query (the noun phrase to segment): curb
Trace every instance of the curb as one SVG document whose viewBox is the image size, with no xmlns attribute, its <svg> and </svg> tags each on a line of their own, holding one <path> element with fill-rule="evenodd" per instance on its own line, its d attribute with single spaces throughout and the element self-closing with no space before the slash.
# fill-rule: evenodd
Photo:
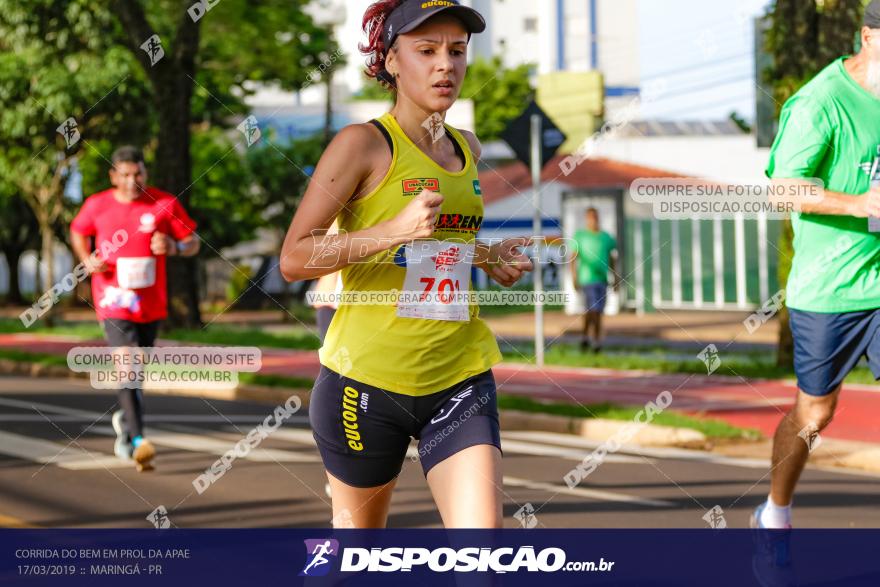
<svg viewBox="0 0 880 587">
<path fill-rule="evenodd" d="M 702 432 L 686 428 L 662 426 L 651 424 L 642 424 L 626 421 L 597 418 L 581 418 L 503 409 L 500 414 L 500 421 L 503 429 L 514 430 L 542 431 L 576 435 L 594 441 L 603 442 L 616 437 L 626 444 L 632 444 L 648 447 L 669 447 L 707 450 L 713 445 Z"/>
<path fill-rule="evenodd" d="M 880 448 L 870 448 L 856 451 L 844 456 L 840 458 L 840 464 L 847 468 L 861 469 L 872 472 L 880 472 Z"/>
</svg>

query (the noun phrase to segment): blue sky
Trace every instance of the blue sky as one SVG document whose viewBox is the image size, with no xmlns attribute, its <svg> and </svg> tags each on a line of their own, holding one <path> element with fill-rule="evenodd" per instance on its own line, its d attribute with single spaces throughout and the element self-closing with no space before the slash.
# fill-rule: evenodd
<svg viewBox="0 0 880 587">
<path fill-rule="evenodd" d="M 638 6 L 640 25 L 640 64 L 643 83 L 665 78 L 665 93 L 657 100 L 643 105 L 643 119 L 691 120 L 698 119 L 705 120 L 724 119 L 734 110 L 748 120 L 753 120 L 755 94 L 753 17 L 765 13 L 769 0 L 639 0 Z"/>
</svg>

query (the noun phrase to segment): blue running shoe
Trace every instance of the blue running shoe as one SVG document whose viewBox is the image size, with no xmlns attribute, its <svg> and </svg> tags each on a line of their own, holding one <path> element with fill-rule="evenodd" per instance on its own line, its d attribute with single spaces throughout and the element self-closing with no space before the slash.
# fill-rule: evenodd
<svg viewBox="0 0 880 587">
<path fill-rule="evenodd" d="M 117 457 L 126 461 L 132 461 L 132 454 L 133 448 L 129 440 L 127 432 L 124 423 L 124 414 L 121 409 L 113 413 L 111 420 L 113 429 L 116 434 L 116 439 L 114 445 L 114 452 Z"/>
</svg>

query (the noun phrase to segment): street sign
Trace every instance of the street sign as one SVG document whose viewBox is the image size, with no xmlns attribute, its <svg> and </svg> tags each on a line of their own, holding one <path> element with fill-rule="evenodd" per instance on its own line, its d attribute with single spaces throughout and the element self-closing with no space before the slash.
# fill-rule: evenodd
<svg viewBox="0 0 880 587">
<path fill-rule="evenodd" d="M 537 113 L 541 118 L 541 169 L 554 156 L 559 148 L 565 141 L 567 137 L 536 103 L 532 101 L 520 116 L 511 121 L 501 136 L 511 147 L 519 160 L 531 167 L 531 149 L 530 144 L 531 124 L 530 120 L 532 115 Z"/>
</svg>

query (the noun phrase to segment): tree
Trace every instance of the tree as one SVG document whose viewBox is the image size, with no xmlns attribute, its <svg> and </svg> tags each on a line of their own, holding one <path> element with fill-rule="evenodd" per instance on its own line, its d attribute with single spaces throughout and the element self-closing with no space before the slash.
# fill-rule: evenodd
<svg viewBox="0 0 880 587">
<path fill-rule="evenodd" d="M 0 133 L 19 140 L 16 165 L 0 163 L 0 173 L 18 180 L 20 170 L 30 169 L 30 192 L 41 195 L 30 200 L 43 225 L 61 216 L 55 203 L 61 202 L 60 190 L 71 156 L 107 156 L 89 146 L 103 138 L 111 138 L 108 146 L 124 141 L 147 145 L 152 184 L 176 195 L 192 211 L 191 198 L 221 161 L 213 161 L 193 185 L 192 127 L 195 122 L 220 129 L 235 125 L 247 111 L 244 100 L 261 83 L 273 83 L 292 91 L 310 83 L 310 75 L 335 52 L 326 30 L 316 27 L 301 8 L 308 0 L 224 0 L 211 6 L 191 0 L 0 0 L 0 99 L 12 107 L 0 117 L 14 123 L 16 135 L 4 128 Z M 197 300 L 195 259 L 171 259 L 168 269 L 170 323 L 191 326 L 200 324 Z M 67 148 L 54 131 L 69 116 L 75 116 L 83 141 Z M 42 154 L 34 164 L 28 160 L 37 152 Z M 155 139 L 146 142 L 144 129 Z M 0 159 L 10 159 L 10 153 L 2 153 Z"/>
<path fill-rule="evenodd" d="M 27 250 L 40 247 L 39 230 L 33 211 L 27 203 L 20 195 L 14 185 L 0 176 L 0 207 L 3 211 L 0 221 L 0 247 L 5 257 L 9 270 L 9 288 L 6 297 L 6 303 L 17 305 L 24 303 L 19 287 L 19 278 L 18 267 L 21 255 Z"/>
<path fill-rule="evenodd" d="M 196 10 L 189 1 L 156 0 L 148 1 L 112 0 L 111 5 L 125 32 L 124 45 L 138 58 L 150 82 L 158 127 L 153 174 L 155 185 L 175 194 L 188 208 L 192 187 L 191 130 L 194 91 L 198 88 L 208 94 L 204 113 L 210 121 L 222 124 L 244 109 L 243 102 L 235 97 L 252 94 L 253 82 L 276 83 L 286 89 L 299 89 L 308 82 L 308 75 L 333 49 L 327 31 L 316 27 L 302 9 L 307 0 L 225 0 L 212 6 L 209 14 L 203 3 Z M 171 259 L 169 266 L 169 322 L 185 326 L 201 325 L 193 259 Z M 141 48 L 150 39 L 160 42 L 164 56 L 156 62 Z"/>
<path fill-rule="evenodd" d="M 285 145 L 276 144 L 269 139 L 269 144 L 257 149 L 250 149 L 247 154 L 247 165 L 254 179 L 253 188 L 261 210 L 261 217 L 265 224 L 283 236 L 289 226 L 292 214 L 299 204 L 308 184 L 308 179 L 317 164 L 325 146 L 326 136 L 322 133 L 311 138 L 295 140 Z M 289 306 L 289 294 L 286 288 L 278 302 L 285 307 Z M 284 311 L 282 317 L 286 322 L 290 314 Z M 304 287 L 300 292 L 305 293 Z"/>
<path fill-rule="evenodd" d="M 362 77 L 362 85 L 360 90 L 351 97 L 355 100 L 365 100 L 388 101 L 393 100 L 393 92 L 385 87 L 375 80 L 363 74 Z"/>
<path fill-rule="evenodd" d="M 497 140 L 510 121 L 518 117 L 532 98 L 533 92 L 529 82 L 531 66 L 525 63 L 512 69 L 506 69 L 500 57 L 495 57 L 490 61 L 479 57 L 470 65 L 461 93 L 462 98 L 474 100 L 475 131 L 481 141 Z"/>
<path fill-rule="evenodd" d="M 860 26 L 864 8 L 864 0 L 776 0 L 765 17 L 770 21 L 765 47 L 774 61 L 764 73 L 765 81 L 772 86 L 778 116 L 784 103 L 820 71 L 836 58 L 852 52 L 855 36 Z M 793 255 L 791 222 L 786 219 L 783 223 L 779 244 L 779 257 L 778 274 L 780 287 L 785 289 Z M 777 365 L 790 368 L 793 364 L 793 342 L 789 326 L 788 311 L 784 308 L 779 314 L 780 328 L 777 349 Z"/>
<path fill-rule="evenodd" d="M 0 0 L 0 141 L 4 146 L 0 156 L 0 177 L 14 187 L 31 208 L 37 221 L 41 238 L 41 256 L 46 268 L 46 280 L 40 287 L 47 289 L 55 273 L 53 238 L 66 207 L 63 191 L 72 158 L 89 145 L 86 137 L 103 136 L 117 138 L 124 125 L 119 122 L 135 116 L 130 106 L 133 102 L 130 98 L 138 93 L 138 81 L 121 51 L 106 43 L 104 37 L 94 33 L 113 23 L 107 18 L 101 19 L 88 12 L 86 0 L 73 0 L 62 3 L 40 0 L 26 3 L 8 0 Z"/>
<path fill-rule="evenodd" d="M 251 171 L 254 183 L 254 190 L 264 223 L 284 234 L 289 226 L 293 211 L 297 208 L 305 191 L 311 171 L 317 164 L 323 150 L 323 137 L 295 140 L 285 145 L 272 144 L 247 151 L 247 166 Z"/>
</svg>

